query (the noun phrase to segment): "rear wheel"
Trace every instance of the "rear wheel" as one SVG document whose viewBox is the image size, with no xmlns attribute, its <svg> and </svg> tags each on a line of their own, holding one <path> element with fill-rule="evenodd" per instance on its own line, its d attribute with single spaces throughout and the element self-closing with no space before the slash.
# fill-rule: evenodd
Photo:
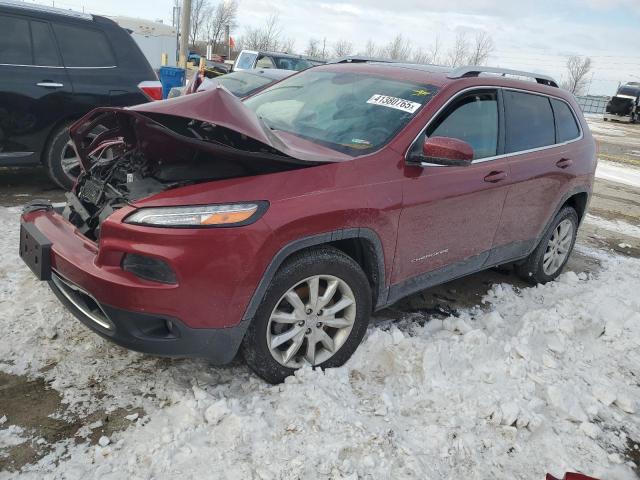
<svg viewBox="0 0 640 480">
<path fill-rule="evenodd" d="M 365 333 L 371 311 L 371 292 L 367 278 L 356 262 L 339 250 L 329 247 L 303 251 L 290 258 L 276 273 L 251 324 L 243 341 L 242 350 L 247 363 L 260 377 L 272 383 L 279 383 L 304 365 L 323 368 L 340 366 L 353 354 Z"/>
<path fill-rule="evenodd" d="M 44 162 L 48 172 L 49 176 L 57 185 L 66 190 L 70 190 L 73 186 L 81 170 L 80 160 L 75 151 L 69 133 L 69 128 L 72 123 L 72 121 L 61 126 L 51 134 L 50 140 L 45 148 L 44 157 Z M 88 138 L 93 138 L 106 129 L 100 125 L 87 135 Z M 106 158 L 111 158 L 112 153 L 108 148 L 103 155 Z"/>
<path fill-rule="evenodd" d="M 73 148 L 69 134 L 69 129 L 70 123 L 66 123 L 60 127 L 53 133 L 44 153 L 44 162 L 48 172 L 49 176 L 57 185 L 66 190 L 70 190 L 80 172 L 80 161 Z"/>
<path fill-rule="evenodd" d="M 545 283 L 553 280 L 561 273 L 568 260 L 575 243 L 579 221 L 576 211 L 571 207 L 564 207 L 556 216 L 537 247 L 522 264 L 518 265 L 516 269 L 518 273 L 523 279 L 533 283 Z"/>
</svg>

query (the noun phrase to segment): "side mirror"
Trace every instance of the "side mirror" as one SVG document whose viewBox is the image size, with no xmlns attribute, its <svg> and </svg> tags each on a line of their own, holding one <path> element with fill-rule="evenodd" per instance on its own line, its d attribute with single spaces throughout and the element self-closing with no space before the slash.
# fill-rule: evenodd
<svg viewBox="0 0 640 480">
<path fill-rule="evenodd" d="M 437 137 L 426 138 L 423 147 L 421 162 L 430 163 L 447 166 L 469 166 L 472 162 L 474 155 L 473 147 L 466 142 L 458 139 L 446 137 Z"/>
</svg>

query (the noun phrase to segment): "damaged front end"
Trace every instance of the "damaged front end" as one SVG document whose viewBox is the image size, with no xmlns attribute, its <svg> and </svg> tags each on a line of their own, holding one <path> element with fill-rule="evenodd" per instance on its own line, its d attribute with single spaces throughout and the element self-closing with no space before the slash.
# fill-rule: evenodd
<svg viewBox="0 0 640 480">
<path fill-rule="evenodd" d="M 116 210 L 126 205 L 169 189 L 201 182 L 280 172 L 340 160 L 309 155 L 299 151 L 292 151 L 272 133 L 262 126 L 259 119 L 238 100 L 221 87 L 211 91 L 151 107 L 141 106 L 128 109 L 110 108 L 99 108 L 86 115 L 72 126 L 70 133 L 83 168 L 73 191 L 67 194 L 68 202 L 63 214 L 84 235 L 94 240 L 99 239 L 101 223 Z M 93 138 L 87 135 L 99 126 L 105 130 Z"/>
</svg>

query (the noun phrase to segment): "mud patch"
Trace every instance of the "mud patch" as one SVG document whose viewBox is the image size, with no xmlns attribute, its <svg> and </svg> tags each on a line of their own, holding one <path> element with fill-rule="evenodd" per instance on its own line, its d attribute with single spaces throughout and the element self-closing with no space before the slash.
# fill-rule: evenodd
<svg viewBox="0 0 640 480">
<path fill-rule="evenodd" d="M 87 441 L 92 444 L 96 444 L 102 435 L 109 436 L 115 432 L 123 430 L 133 423 L 125 416 L 136 414 L 140 417 L 145 414 L 142 408 L 118 409 L 108 413 L 102 410 L 85 417 L 71 415 L 69 419 L 62 419 L 70 416 L 65 413 L 66 406 L 61 402 L 61 395 L 40 378 L 31 380 L 26 377 L 0 372 L 0 417 L 6 416 L 7 420 L 0 428 L 2 430 L 14 426 L 20 427 L 24 442 L 6 447 L 0 446 L 0 471 L 17 471 L 25 465 L 37 462 L 66 440 L 75 444 Z M 91 424 L 94 428 L 88 428 Z"/>
</svg>

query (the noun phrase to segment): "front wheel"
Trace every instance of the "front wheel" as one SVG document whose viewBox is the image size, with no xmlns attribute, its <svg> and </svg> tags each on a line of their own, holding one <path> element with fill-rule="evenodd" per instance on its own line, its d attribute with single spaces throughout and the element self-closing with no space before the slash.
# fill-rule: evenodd
<svg viewBox="0 0 640 480">
<path fill-rule="evenodd" d="M 532 283 L 544 283 L 554 280 L 562 271 L 567 262 L 575 244 L 579 220 L 576 211 L 571 207 L 564 207 L 556 216 L 535 250 L 526 258 L 524 262 L 516 267 L 516 271 L 523 279 Z"/>
<path fill-rule="evenodd" d="M 322 247 L 301 252 L 288 259 L 275 275 L 251 324 L 243 341 L 242 349 L 246 362 L 254 372 L 270 383 L 279 383 L 304 365 L 323 368 L 340 366 L 350 358 L 365 334 L 371 312 L 371 290 L 365 274 L 356 262 L 344 253 L 332 247 Z"/>
</svg>

